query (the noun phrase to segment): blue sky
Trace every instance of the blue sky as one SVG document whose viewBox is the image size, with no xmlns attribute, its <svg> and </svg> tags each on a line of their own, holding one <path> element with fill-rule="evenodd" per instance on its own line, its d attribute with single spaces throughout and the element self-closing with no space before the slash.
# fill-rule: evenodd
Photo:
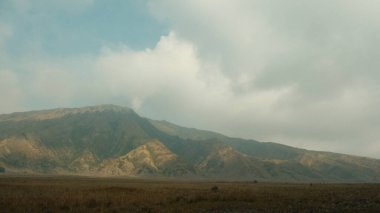
<svg viewBox="0 0 380 213">
<path fill-rule="evenodd" d="M 9 55 L 16 57 L 29 52 L 31 48 L 49 55 L 63 56 L 81 54 L 97 54 L 105 45 L 110 46 L 114 46 L 122 44 L 134 49 L 142 49 L 152 47 L 156 44 L 161 35 L 167 34 L 168 30 L 167 26 L 153 18 L 149 12 L 145 1 L 121 0 L 111 1 L 94 1 L 88 5 L 82 5 L 79 3 L 73 3 L 66 5 L 62 5 L 51 3 L 57 1 L 32 1 L 24 8 L 20 5 L 8 0 L 0 2 L 0 19 L 12 27 L 12 36 L 7 42 L 5 46 Z"/>
<path fill-rule="evenodd" d="M 133 107 L 141 115 L 157 119 L 164 119 L 181 125 L 216 131 L 232 136 L 278 142 L 299 147 L 369 156 L 380 158 L 380 113 L 378 109 L 380 102 L 380 59 L 380 1 L 370 1 L 322 0 L 318 1 L 276 0 L 194 0 L 188 1 L 160 0 L 1 0 L 0 5 L 0 113 L 4 113 L 61 107 L 76 107 L 101 104 L 115 104 Z"/>
</svg>

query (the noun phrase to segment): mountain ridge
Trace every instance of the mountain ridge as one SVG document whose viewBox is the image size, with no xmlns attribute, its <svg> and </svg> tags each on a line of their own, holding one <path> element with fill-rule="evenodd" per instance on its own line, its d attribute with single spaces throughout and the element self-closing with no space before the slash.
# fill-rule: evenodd
<svg viewBox="0 0 380 213">
<path fill-rule="evenodd" d="M 380 182 L 380 160 L 337 153 L 307 150 L 270 142 L 233 138 L 214 132 L 179 126 L 166 121 L 156 121 L 139 116 L 135 111 L 127 107 L 122 107 L 114 105 L 100 105 L 80 108 L 63 108 L 6 114 L 0 116 L 0 164 L 6 167 L 8 171 L 19 172 L 27 171 L 31 173 L 88 175 L 99 176 L 128 176 L 214 178 L 279 181 L 321 181 L 350 182 Z"/>
<path fill-rule="evenodd" d="M 104 104 L 102 105 L 90 106 L 74 108 L 58 108 L 42 110 L 37 110 L 21 112 L 15 112 L 7 114 L 0 114 L 0 121 L 14 120 L 19 121 L 19 120 L 36 119 L 44 120 L 45 119 L 51 119 L 58 118 L 64 116 L 68 114 L 75 114 L 89 112 L 98 112 L 110 110 L 115 111 L 134 111 L 130 108 L 111 104 Z"/>
</svg>

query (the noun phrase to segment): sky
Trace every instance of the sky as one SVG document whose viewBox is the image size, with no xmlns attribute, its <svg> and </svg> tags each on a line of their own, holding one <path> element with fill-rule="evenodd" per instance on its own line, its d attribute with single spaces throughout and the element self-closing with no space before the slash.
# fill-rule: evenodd
<svg viewBox="0 0 380 213">
<path fill-rule="evenodd" d="M 361 1 L 331 0 L 308 1 L 288 0 L 182 0 L 0 0 L 0 113 L 5 113 L 62 107 L 77 107 L 102 104 L 113 104 L 131 107 L 142 116 L 160 120 L 165 120 L 184 126 L 215 131 L 234 137 L 276 142 L 303 148 L 336 152 L 380 158 L 380 34 L 380 1 L 374 0 Z"/>
</svg>

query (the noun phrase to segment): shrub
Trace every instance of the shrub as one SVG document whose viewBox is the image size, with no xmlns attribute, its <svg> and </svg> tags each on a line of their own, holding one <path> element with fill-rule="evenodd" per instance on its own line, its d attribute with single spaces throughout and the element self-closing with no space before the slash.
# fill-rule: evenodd
<svg viewBox="0 0 380 213">
<path fill-rule="evenodd" d="M 213 186 L 211 189 L 212 192 L 218 192 L 219 190 L 218 186 Z"/>
</svg>

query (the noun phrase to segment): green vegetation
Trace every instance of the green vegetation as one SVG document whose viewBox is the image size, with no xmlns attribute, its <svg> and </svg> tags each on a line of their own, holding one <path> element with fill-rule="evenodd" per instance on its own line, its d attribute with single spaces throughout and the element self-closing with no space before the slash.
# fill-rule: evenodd
<svg viewBox="0 0 380 213">
<path fill-rule="evenodd" d="M 213 132 L 182 127 L 163 121 L 154 121 L 141 117 L 132 110 L 128 108 L 111 105 L 104 105 L 91 107 L 68 109 L 59 109 L 0 115 L 0 165 L 16 173 L 30 173 L 101 176 L 165 177 L 194 178 L 214 178 L 230 180 L 286 181 L 327 182 L 380 182 L 380 160 L 333 153 L 311 151 L 287 146 L 275 143 L 266 143 L 229 137 Z"/>
</svg>

